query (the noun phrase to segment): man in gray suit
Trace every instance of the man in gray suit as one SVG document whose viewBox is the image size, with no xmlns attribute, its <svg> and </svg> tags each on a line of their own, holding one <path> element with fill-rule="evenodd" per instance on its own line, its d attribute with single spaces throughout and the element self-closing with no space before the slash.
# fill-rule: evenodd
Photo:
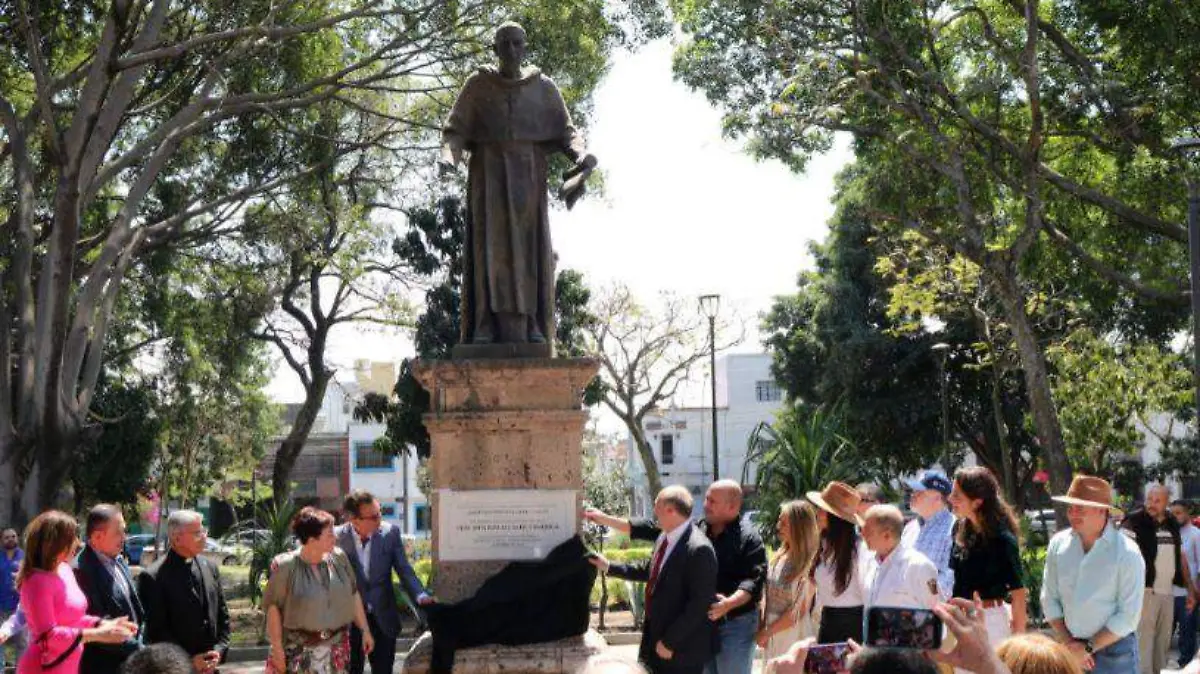
<svg viewBox="0 0 1200 674">
<path fill-rule="evenodd" d="M 411 602 L 421 607 L 434 603 L 434 598 L 426 592 L 407 559 L 399 528 L 382 521 L 380 504 L 371 493 L 360 489 L 348 494 L 343 504 L 349 522 L 335 528 L 336 543 L 348 556 L 356 572 L 358 585 L 375 645 L 374 649 L 368 657 L 372 674 L 392 674 L 395 655 L 395 644 L 400 625 L 400 617 L 392 582 L 392 571 L 396 571 Z M 352 626 L 350 674 L 362 674 L 364 667 L 361 630 Z"/>
</svg>

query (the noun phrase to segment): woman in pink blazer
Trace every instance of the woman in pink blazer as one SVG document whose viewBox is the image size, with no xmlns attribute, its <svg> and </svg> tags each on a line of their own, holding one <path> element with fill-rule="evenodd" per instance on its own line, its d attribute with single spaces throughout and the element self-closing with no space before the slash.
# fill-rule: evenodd
<svg viewBox="0 0 1200 674">
<path fill-rule="evenodd" d="M 88 642 L 121 643 L 138 630 L 127 617 L 106 620 L 86 615 L 87 599 L 76 582 L 68 561 L 75 553 L 79 544 L 77 522 L 68 514 L 51 510 L 36 517 L 27 528 L 25 546 L 26 556 L 17 577 L 21 604 L 26 616 L 29 645 L 18 664 L 17 674 L 78 674 L 83 644 Z"/>
</svg>

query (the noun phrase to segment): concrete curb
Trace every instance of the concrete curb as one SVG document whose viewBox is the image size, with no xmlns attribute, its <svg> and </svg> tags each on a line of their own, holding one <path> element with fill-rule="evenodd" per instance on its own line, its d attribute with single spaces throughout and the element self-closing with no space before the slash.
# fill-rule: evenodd
<svg viewBox="0 0 1200 674">
<path fill-rule="evenodd" d="M 239 646 L 228 649 L 226 661 L 230 663 L 265 662 L 269 654 L 269 646 Z M 640 643 L 641 632 L 611 632 L 602 635 L 610 646 L 632 645 Z M 398 656 L 408 652 L 417 639 L 406 637 L 397 639 L 396 646 L 396 652 Z"/>
</svg>

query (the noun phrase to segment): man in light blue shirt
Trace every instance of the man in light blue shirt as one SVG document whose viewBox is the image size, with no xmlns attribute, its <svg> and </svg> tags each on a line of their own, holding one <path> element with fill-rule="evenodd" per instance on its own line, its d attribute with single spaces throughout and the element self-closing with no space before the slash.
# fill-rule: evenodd
<svg viewBox="0 0 1200 674">
<path fill-rule="evenodd" d="M 1066 496 L 1052 498 L 1067 505 L 1071 528 L 1056 534 L 1048 544 L 1041 599 L 1044 614 L 1058 640 L 1064 644 L 1084 669 L 1096 674 L 1127 674 L 1138 671 L 1138 650 L 1137 631 L 1144 594 L 1145 563 L 1136 543 L 1110 525 L 1109 514 L 1114 511 L 1111 486 L 1102 478 L 1076 475 Z"/>
</svg>

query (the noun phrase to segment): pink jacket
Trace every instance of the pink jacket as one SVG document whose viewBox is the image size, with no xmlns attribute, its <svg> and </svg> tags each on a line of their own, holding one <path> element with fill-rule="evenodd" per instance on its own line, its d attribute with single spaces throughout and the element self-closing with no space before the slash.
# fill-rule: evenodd
<svg viewBox="0 0 1200 674">
<path fill-rule="evenodd" d="M 70 565 L 63 563 L 54 572 L 34 571 L 22 584 L 20 591 L 20 603 L 26 614 L 29 646 L 20 660 L 17 669 L 18 674 L 78 674 L 83 650 L 82 629 L 97 625 L 101 619 L 86 614 L 88 600 L 77 584 Z M 69 654 L 60 663 L 51 668 L 44 667 L 65 654 Z"/>
</svg>

